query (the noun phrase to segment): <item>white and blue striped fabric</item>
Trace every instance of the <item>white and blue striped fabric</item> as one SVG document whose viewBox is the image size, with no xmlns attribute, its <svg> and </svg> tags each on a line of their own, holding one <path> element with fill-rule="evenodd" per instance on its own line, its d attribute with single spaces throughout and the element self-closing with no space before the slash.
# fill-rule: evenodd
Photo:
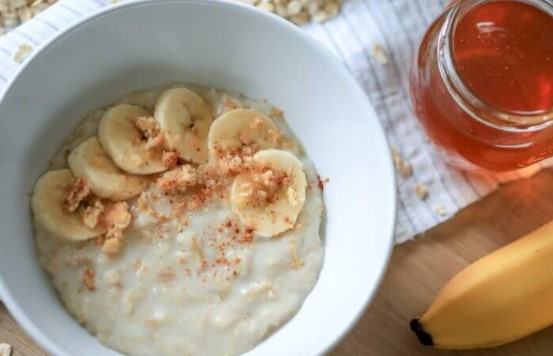
<svg viewBox="0 0 553 356">
<path fill-rule="evenodd" d="M 404 160 L 413 165 L 413 175 L 408 178 L 398 177 L 399 205 L 396 242 L 401 243 L 406 241 L 454 215 L 458 210 L 477 200 L 497 188 L 499 184 L 533 174 L 539 170 L 542 165 L 515 172 L 498 175 L 470 175 L 448 167 L 434 151 L 418 124 L 409 103 L 408 88 L 408 72 L 412 56 L 424 31 L 441 12 L 448 0 L 347 0 L 338 17 L 325 23 L 304 26 L 304 30 L 326 46 L 342 61 L 366 92 L 377 112 L 391 145 L 399 151 Z M 4 87 L 15 71 L 19 64 L 13 60 L 13 55 L 22 43 L 26 43 L 36 48 L 72 23 L 109 4 L 110 0 L 61 0 L 41 14 L 0 38 L 0 91 Z M 370 54 L 374 45 L 380 45 L 388 55 L 389 61 L 384 64 Z M 415 193 L 415 186 L 418 182 L 429 188 L 428 198 L 422 201 Z"/>
</svg>

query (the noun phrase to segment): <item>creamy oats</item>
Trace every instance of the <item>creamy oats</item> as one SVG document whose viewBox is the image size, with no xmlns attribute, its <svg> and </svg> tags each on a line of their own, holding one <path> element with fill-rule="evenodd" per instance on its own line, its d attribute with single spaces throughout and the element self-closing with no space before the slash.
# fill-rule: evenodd
<svg viewBox="0 0 553 356">
<path fill-rule="evenodd" d="M 314 168 L 286 124 L 282 112 L 265 101 L 256 102 L 233 93 L 188 86 L 174 85 L 129 95 L 113 105 L 93 112 L 76 128 L 50 163 L 49 172 L 38 180 L 32 198 L 36 240 L 40 262 L 49 274 L 61 300 L 71 315 L 108 347 L 133 355 L 234 355 L 248 351 L 294 315 L 315 285 L 323 263 L 324 251 L 319 235 L 323 205 L 320 181 Z"/>
</svg>

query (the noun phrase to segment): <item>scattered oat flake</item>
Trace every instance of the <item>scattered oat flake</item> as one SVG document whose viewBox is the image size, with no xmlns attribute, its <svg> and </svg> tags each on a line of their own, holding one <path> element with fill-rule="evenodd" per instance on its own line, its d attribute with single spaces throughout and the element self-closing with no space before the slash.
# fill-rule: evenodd
<svg viewBox="0 0 553 356">
<path fill-rule="evenodd" d="M 402 166 L 401 165 L 400 173 L 404 178 L 408 178 L 412 176 L 413 174 L 413 169 L 411 164 L 407 162 L 404 162 Z"/>
<path fill-rule="evenodd" d="M 24 43 L 19 46 L 18 50 L 14 53 L 13 57 L 14 61 L 18 62 L 19 63 L 23 62 L 32 52 L 33 51 L 33 47 L 26 43 Z"/>
<path fill-rule="evenodd" d="M 405 162 L 401 156 L 401 155 L 397 149 L 398 148 L 392 147 L 391 150 L 392 156 L 396 169 L 402 176 L 402 177 L 407 178 L 411 177 L 413 174 L 413 170 L 412 166 L 409 162 Z"/>
<path fill-rule="evenodd" d="M 438 205 L 435 209 L 435 213 L 441 217 L 444 217 L 448 215 L 448 213 L 446 207 L 442 205 Z"/>
<path fill-rule="evenodd" d="M 374 58 L 381 64 L 386 64 L 390 61 L 389 60 L 388 56 L 384 48 L 379 44 L 374 44 L 371 48 L 371 53 Z"/>
<path fill-rule="evenodd" d="M 403 164 L 403 160 L 397 148 L 393 147 L 392 146 L 391 151 L 393 160 L 396 167 L 396 169 L 398 169 L 399 171 L 399 167 Z"/>
<path fill-rule="evenodd" d="M 0 356 L 10 356 L 12 353 L 12 347 L 10 344 L 4 343 L 0 343 Z"/>
<path fill-rule="evenodd" d="M 23 7 L 19 9 L 18 8 L 17 12 L 20 22 L 25 22 L 29 20 L 34 16 L 30 7 Z"/>
<path fill-rule="evenodd" d="M 86 181 L 81 178 L 75 178 L 69 186 L 68 186 L 64 196 L 63 207 L 64 212 L 69 214 L 77 210 L 77 209 L 83 200 L 85 198 L 89 195 L 90 191 L 90 186 Z"/>
<path fill-rule="evenodd" d="M 235 0 L 237 1 L 273 13 L 298 25 L 301 25 L 311 21 L 314 22 L 322 22 L 335 17 L 339 12 L 344 0 Z M 110 0 L 110 3 L 115 4 L 124 0 Z"/>
<path fill-rule="evenodd" d="M 0 32 L 7 30 L 27 21 L 56 2 L 58 0 L 0 0 Z"/>
<path fill-rule="evenodd" d="M 416 183 L 415 188 L 416 195 L 417 195 L 419 199 L 424 200 L 428 197 L 429 192 L 427 187 L 423 184 L 420 183 Z"/>
</svg>

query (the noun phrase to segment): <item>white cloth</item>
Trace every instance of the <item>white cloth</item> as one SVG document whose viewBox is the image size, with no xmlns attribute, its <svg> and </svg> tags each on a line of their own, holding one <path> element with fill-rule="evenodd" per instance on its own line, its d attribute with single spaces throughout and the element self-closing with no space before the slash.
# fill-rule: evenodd
<svg viewBox="0 0 553 356">
<path fill-rule="evenodd" d="M 396 242 L 401 243 L 451 217 L 460 209 L 477 200 L 497 188 L 500 183 L 536 173 L 543 164 L 521 171 L 498 175 L 473 176 L 448 167 L 434 151 L 418 124 L 411 109 L 408 94 L 408 74 L 411 58 L 424 31 L 443 9 L 448 0 L 347 0 L 338 17 L 323 24 L 304 25 L 305 30 L 331 50 L 345 65 L 367 93 L 378 114 L 391 146 L 397 148 L 404 160 L 413 165 L 413 175 L 408 178 L 398 177 L 399 205 Z M 20 65 L 12 59 L 20 44 L 26 43 L 36 48 L 60 31 L 81 18 L 109 4 L 110 0 L 61 0 L 41 14 L 0 38 L 0 91 Z M 385 65 L 371 54 L 374 45 L 380 45 L 388 55 L 389 61 Z M 421 200 L 415 193 L 415 183 L 420 183 L 428 187 L 429 193 L 427 200 Z"/>
</svg>

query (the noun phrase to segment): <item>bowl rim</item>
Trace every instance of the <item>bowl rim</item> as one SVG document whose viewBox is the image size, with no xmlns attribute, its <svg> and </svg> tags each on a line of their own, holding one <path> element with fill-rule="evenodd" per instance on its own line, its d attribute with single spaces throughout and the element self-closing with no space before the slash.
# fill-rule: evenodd
<svg viewBox="0 0 553 356">
<path fill-rule="evenodd" d="M 297 26 L 277 15 L 237 1 L 221 0 L 134 0 L 105 6 L 85 15 L 38 46 L 21 65 L 17 68 L 0 93 L 0 107 L 2 106 L 4 99 L 11 90 L 22 72 L 46 51 L 50 47 L 81 26 L 111 13 L 135 7 L 147 5 L 169 3 L 192 4 L 206 6 L 216 6 L 239 9 L 243 12 L 250 12 L 262 17 L 269 21 L 274 21 L 280 24 L 283 30 L 292 32 L 295 36 L 299 36 L 307 45 L 312 47 L 320 55 L 333 64 L 340 73 L 349 83 L 356 96 L 365 98 L 365 110 L 377 119 L 377 114 L 367 95 L 345 66 L 328 48 Z M 383 152 L 386 156 L 388 174 L 391 179 L 390 190 L 385 194 L 392 199 L 390 211 L 386 213 L 390 220 L 390 226 L 386 227 L 388 233 L 385 254 L 383 261 L 376 272 L 377 277 L 373 289 L 366 297 L 356 314 L 347 327 L 336 332 L 336 336 L 322 347 L 319 351 L 321 355 L 331 350 L 348 335 L 365 313 L 367 309 L 381 285 L 390 260 L 393 249 L 398 210 L 397 174 L 394 167 L 389 144 L 381 123 L 377 123 L 379 134 L 387 144 L 388 149 Z M 4 304 L 10 314 L 29 337 L 35 341 L 41 348 L 54 355 L 66 355 L 65 351 L 58 346 L 53 340 L 39 329 L 11 294 L 0 273 L 0 302 Z"/>
</svg>

